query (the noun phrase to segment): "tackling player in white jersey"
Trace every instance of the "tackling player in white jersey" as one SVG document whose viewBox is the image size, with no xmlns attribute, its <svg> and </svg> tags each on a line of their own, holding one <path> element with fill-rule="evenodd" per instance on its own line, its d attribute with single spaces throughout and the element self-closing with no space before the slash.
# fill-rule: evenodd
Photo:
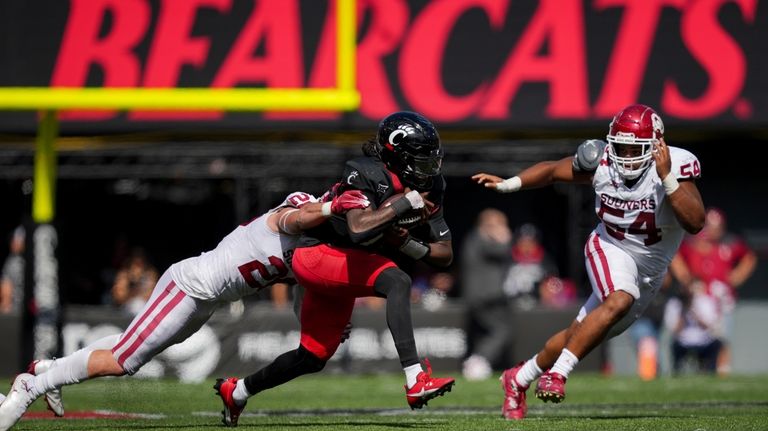
<svg viewBox="0 0 768 431">
<path fill-rule="evenodd" d="M 215 249 L 172 265 L 158 281 L 148 302 L 123 333 L 105 337 L 63 358 L 32 362 L 27 372 L 17 376 L 7 397 L 0 405 L 0 431 L 5 431 L 15 424 L 34 400 L 44 394 L 57 391 L 61 386 L 75 384 L 95 377 L 132 375 L 163 350 L 186 339 L 198 330 L 221 304 L 237 300 L 278 282 L 293 279 L 290 261 L 301 232 L 321 224 L 333 214 L 341 215 L 352 209 L 363 209 L 369 206 L 368 198 L 357 190 L 350 190 L 336 197 L 332 201 L 322 203 L 307 193 L 297 192 L 290 194 L 282 204 L 248 223 L 237 227 L 220 242 Z M 60 397 L 47 397 L 48 404 L 57 415 L 64 415 Z"/>
<path fill-rule="evenodd" d="M 570 326 L 552 336 L 538 354 L 503 373 L 501 378 L 506 397 L 501 411 L 506 419 L 523 419 L 527 410 L 525 392 L 532 381 L 539 377 L 535 395 L 544 401 L 560 402 L 565 398 L 565 381 L 576 364 L 604 339 L 619 334 L 640 316 L 660 287 L 668 266 L 677 251 L 685 232 L 695 233 L 702 229 L 704 222 L 704 204 L 693 180 L 699 177 L 701 169 L 698 159 L 689 151 L 665 145 L 663 121 L 654 110 L 644 105 L 631 105 L 619 112 L 610 124 L 607 142 L 589 139 L 580 145 L 575 156 L 556 161 L 539 163 L 506 180 L 496 176 L 482 173 L 472 176 L 478 183 L 502 193 L 545 186 L 556 182 L 591 183 L 596 192 L 595 211 L 600 221 L 588 238 L 584 250 L 587 270 L 593 291 Z"/>
</svg>

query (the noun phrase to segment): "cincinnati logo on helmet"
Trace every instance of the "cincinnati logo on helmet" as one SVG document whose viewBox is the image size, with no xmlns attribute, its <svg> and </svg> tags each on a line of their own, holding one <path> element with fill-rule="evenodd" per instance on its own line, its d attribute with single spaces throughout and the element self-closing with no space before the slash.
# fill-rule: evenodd
<svg viewBox="0 0 768 431">
<path fill-rule="evenodd" d="M 395 130 L 389 135 L 388 140 L 390 144 L 395 145 L 399 145 L 395 140 L 399 135 L 404 137 L 415 132 L 415 128 L 412 125 L 406 124 L 399 125 L 397 130 Z"/>
</svg>

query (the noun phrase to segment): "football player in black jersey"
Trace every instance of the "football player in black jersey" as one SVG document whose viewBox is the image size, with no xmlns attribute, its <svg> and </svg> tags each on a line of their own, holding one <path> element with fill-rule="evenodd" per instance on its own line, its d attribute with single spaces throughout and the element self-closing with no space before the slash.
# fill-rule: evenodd
<svg viewBox="0 0 768 431">
<path fill-rule="evenodd" d="M 339 345 L 357 297 L 376 296 L 387 298 L 386 317 L 406 378 L 406 398 L 411 408 L 421 408 L 431 399 L 451 390 L 455 379 L 432 377 L 429 361 L 425 372 L 420 364 L 413 333 L 410 309 L 411 278 L 406 271 L 417 259 L 439 267 L 448 267 L 453 258 L 450 230 L 443 216 L 442 202 L 446 184 L 440 172 L 443 154 L 439 136 L 433 124 L 423 116 L 412 112 L 395 112 L 380 122 L 376 138 L 363 144 L 363 156 L 347 161 L 342 178 L 327 194 L 328 199 L 347 190 L 361 190 L 372 204 L 367 210 L 350 210 L 345 217 L 335 217 L 324 227 L 307 231 L 301 245 L 294 252 L 292 267 L 297 281 L 305 290 L 301 311 L 301 339 L 299 348 L 281 355 L 271 364 L 244 379 L 234 380 L 226 387 L 219 388 L 227 412 L 239 414 L 249 396 L 281 384 L 301 375 L 322 370 Z M 398 220 L 417 214 L 420 223 L 407 229 L 397 225 Z M 403 196 L 386 205 L 381 204 L 401 192 Z"/>
</svg>

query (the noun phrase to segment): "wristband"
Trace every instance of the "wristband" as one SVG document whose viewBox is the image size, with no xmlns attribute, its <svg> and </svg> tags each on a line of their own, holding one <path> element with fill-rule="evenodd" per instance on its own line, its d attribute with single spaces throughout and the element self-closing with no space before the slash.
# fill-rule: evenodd
<svg viewBox="0 0 768 431">
<path fill-rule="evenodd" d="M 416 260 L 422 259 L 424 257 L 429 253 L 430 249 L 428 245 L 424 244 L 419 241 L 409 237 L 406 241 L 399 249 L 402 253 Z"/>
<path fill-rule="evenodd" d="M 515 192 L 521 189 L 522 184 L 520 177 L 515 176 L 502 181 L 496 184 L 496 189 L 498 192 L 505 193 Z"/>
<path fill-rule="evenodd" d="M 399 218 L 408 212 L 413 208 L 410 200 L 405 197 L 401 197 L 403 198 L 398 199 L 390 204 L 391 208 L 395 211 L 396 216 Z"/>
<path fill-rule="evenodd" d="M 326 202 L 322 204 L 321 209 L 321 214 L 325 217 L 330 217 L 332 214 L 332 202 Z"/>
<path fill-rule="evenodd" d="M 666 195 L 670 195 L 676 191 L 679 187 L 679 183 L 673 174 L 671 172 L 663 179 L 662 184 L 666 193 Z"/>
</svg>

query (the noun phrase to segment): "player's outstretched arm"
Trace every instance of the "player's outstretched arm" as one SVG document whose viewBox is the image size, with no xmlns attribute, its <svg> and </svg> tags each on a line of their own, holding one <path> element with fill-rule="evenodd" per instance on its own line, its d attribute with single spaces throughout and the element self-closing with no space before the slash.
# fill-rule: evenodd
<svg viewBox="0 0 768 431">
<path fill-rule="evenodd" d="M 349 190 L 331 200 L 333 201 L 322 203 L 308 203 L 303 205 L 299 208 L 288 207 L 280 209 L 270 216 L 267 222 L 270 228 L 276 231 L 292 235 L 298 234 L 306 230 L 320 225 L 333 215 L 341 215 L 346 213 L 351 210 L 367 208 L 370 204 L 366 196 L 361 192 L 357 190 Z"/>
<path fill-rule="evenodd" d="M 702 198 L 693 180 L 689 180 L 678 182 L 671 170 L 672 166 L 669 148 L 662 138 L 654 147 L 653 156 L 658 176 L 662 179 L 670 204 L 680 225 L 688 232 L 694 234 L 699 232 L 703 228 L 705 219 L 705 210 Z"/>
<path fill-rule="evenodd" d="M 590 181 L 591 177 L 591 173 L 579 172 L 574 171 L 573 164 L 573 157 L 569 157 L 556 161 L 547 161 L 538 163 L 524 170 L 518 175 L 505 180 L 500 177 L 494 175 L 483 173 L 479 173 L 472 176 L 472 180 L 487 188 L 493 189 L 501 193 L 505 193 L 514 192 L 523 189 L 529 189 L 543 187 L 556 182 L 567 182 L 586 183 Z"/>
</svg>

